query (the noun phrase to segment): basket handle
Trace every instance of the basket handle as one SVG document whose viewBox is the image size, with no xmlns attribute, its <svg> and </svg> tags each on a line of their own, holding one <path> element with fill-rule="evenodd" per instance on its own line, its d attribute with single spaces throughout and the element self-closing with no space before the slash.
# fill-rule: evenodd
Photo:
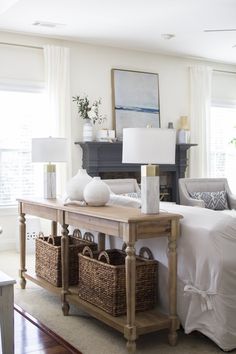
<svg viewBox="0 0 236 354">
<path fill-rule="evenodd" d="M 47 241 L 47 243 L 51 244 L 55 246 L 55 237 L 51 235 L 49 235 Z"/>
<path fill-rule="evenodd" d="M 93 253 L 90 247 L 86 246 L 83 248 L 82 254 L 85 255 L 86 255 L 86 252 L 90 258 L 93 258 Z"/>
<path fill-rule="evenodd" d="M 37 238 L 40 238 L 44 240 L 45 238 L 45 236 L 43 232 L 41 230 L 38 234 Z"/>
<path fill-rule="evenodd" d="M 122 251 L 126 251 L 125 250 L 127 246 L 128 245 L 124 242 L 123 241 L 122 247 Z"/>
<path fill-rule="evenodd" d="M 74 230 L 72 236 L 72 237 L 82 239 L 82 235 L 80 230 L 77 228 L 75 229 Z"/>
<path fill-rule="evenodd" d="M 153 260 L 154 258 L 152 251 L 147 247 L 141 247 L 139 252 L 139 256 L 150 260 Z M 147 256 L 146 258 L 144 254 L 145 254 L 145 252 Z"/>
<path fill-rule="evenodd" d="M 94 235 L 93 234 L 89 232 L 85 232 L 85 234 L 83 236 L 83 240 L 89 241 L 90 242 L 94 242 Z"/>
<path fill-rule="evenodd" d="M 98 260 L 99 261 L 101 261 L 101 257 L 102 259 L 104 256 L 106 263 L 110 264 L 110 259 L 108 253 L 106 251 L 102 251 L 99 253 Z"/>
</svg>

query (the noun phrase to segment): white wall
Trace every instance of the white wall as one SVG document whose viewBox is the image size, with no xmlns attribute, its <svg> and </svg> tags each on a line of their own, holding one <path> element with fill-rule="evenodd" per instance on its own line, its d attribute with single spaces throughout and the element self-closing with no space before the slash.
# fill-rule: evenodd
<svg viewBox="0 0 236 354">
<path fill-rule="evenodd" d="M 91 100 L 102 97 L 102 112 L 107 115 L 108 119 L 106 124 L 107 128 L 112 128 L 111 87 L 111 68 L 118 68 L 159 73 L 160 107 L 161 126 L 166 128 L 169 121 L 174 122 L 174 126 L 178 129 L 178 120 L 180 116 L 189 114 L 189 90 L 188 67 L 194 64 L 204 64 L 209 65 L 216 69 L 236 71 L 236 66 L 170 56 L 100 46 L 88 45 L 83 43 L 58 40 L 47 38 L 27 36 L 1 32 L 0 35 L 0 42 L 16 43 L 26 45 L 41 46 L 45 44 L 51 44 L 65 46 L 71 48 L 71 96 L 86 93 Z M 0 82 L 7 79 L 30 80 L 42 81 L 44 78 L 43 51 L 40 49 L 34 49 L 19 47 L 13 47 L 0 45 Z M 72 133 L 72 139 L 71 143 L 73 164 L 72 169 L 74 175 L 80 166 L 81 167 L 82 156 L 80 147 L 74 145 L 74 142 L 82 139 L 82 120 L 78 118 L 75 104 L 72 103 L 72 116 L 67 119 L 71 119 Z M 11 229 L 9 219 L 4 227 L 4 238 L 12 239 L 15 237 Z M 0 214 L 0 226 L 5 221 Z M 0 239 L 0 249 L 2 244 L 3 235 Z M 12 220 L 16 225 L 16 216 Z"/>
<path fill-rule="evenodd" d="M 13 249 L 16 247 L 16 243 L 17 225 L 17 208 L 13 208 L 15 209 L 1 210 L 0 208 L 0 227 L 1 225 L 3 231 L 0 235 L 0 251 L 4 250 Z"/>
<path fill-rule="evenodd" d="M 188 69 L 190 65 L 197 64 L 202 64 L 209 65 L 216 69 L 235 71 L 236 66 L 225 65 L 218 63 L 195 60 L 157 54 L 153 54 L 127 50 L 82 44 L 78 44 L 71 43 L 71 95 L 80 94 L 84 92 L 88 94 L 91 99 L 102 97 L 102 104 L 103 112 L 107 114 L 108 118 L 108 128 L 112 128 L 111 88 L 111 79 L 110 77 L 112 68 L 120 68 L 133 70 L 153 72 L 159 74 L 160 108 L 161 126 L 166 128 L 169 121 L 174 122 L 175 128 L 178 128 L 179 118 L 182 115 L 189 115 L 189 80 Z M 72 141 L 81 140 L 82 136 L 82 121 L 77 117 L 75 105 L 72 105 Z M 81 164 L 81 148 L 77 146 L 73 148 L 73 173 Z"/>
</svg>

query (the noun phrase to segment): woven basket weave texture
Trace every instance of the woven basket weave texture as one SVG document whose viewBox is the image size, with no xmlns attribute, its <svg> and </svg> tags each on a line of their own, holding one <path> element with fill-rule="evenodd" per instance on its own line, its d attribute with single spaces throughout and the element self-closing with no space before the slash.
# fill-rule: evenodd
<svg viewBox="0 0 236 354">
<path fill-rule="evenodd" d="M 102 309 L 106 312 L 114 316 L 122 315 L 126 313 L 126 286 L 125 263 L 126 252 L 114 249 L 101 252 L 99 256 L 97 252 L 93 254 L 93 258 L 85 254 L 79 253 L 79 282 L 78 293 L 81 298 L 89 302 Z M 158 262 L 152 259 L 147 259 L 136 255 L 136 311 L 145 311 L 154 307 L 156 302 L 157 292 L 157 276 Z M 109 264 L 107 263 L 107 257 L 109 257 Z"/>
<path fill-rule="evenodd" d="M 61 236 L 49 236 L 51 237 L 36 238 L 35 253 L 35 269 L 36 275 L 46 280 L 53 285 L 57 287 L 62 287 L 62 274 L 61 251 Z M 97 244 L 92 241 L 87 240 L 72 236 L 68 236 L 69 240 L 69 285 L 76 285 L 78 282 L 78 253 L 83 251 L 84 246 L 88 246 L 95 251 L 97 250 Z"/>
</svg>

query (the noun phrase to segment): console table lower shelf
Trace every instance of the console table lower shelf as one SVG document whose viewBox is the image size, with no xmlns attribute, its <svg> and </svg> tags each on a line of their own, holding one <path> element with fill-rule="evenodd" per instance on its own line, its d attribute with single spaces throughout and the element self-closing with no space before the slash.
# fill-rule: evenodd
<svg viewBox="0 0 236 354">
<path fill-rule="evenodd" d="M 101 321 L 122 333 L 124 333 L 127 322 L 127 316 L 125 315 L 116 317 L 111 315 L 107 313 L 101 309 L 86 301 L 78 297 L 78 290 L 76 286 L 74 286 L 69 288 L 69 293 L 65 296 L 69 304 L 73 304 L 77 306 L 82 309 L 93 317 Z M 136 331 L 137 335 L 141 335 L 152 332 L 158 331 L 158 330 L 170 328 L 171 322 L 169 316 L 163 314 L 155 308 L 147 311 L 140 312 L 136 312 L 135 321 L 136 327 Z M 32 273 L 25 273 L 25 278 L 46 289 L 49 291 L 54 293 L 59 296 L 61 295 L 62 288 L 53 286 L 45 280 Z M 176 329 L 180 328 L 179 327 L 179 322 L 180 321 L 176 320 Z"/>
<path fill-rule="evenodd" d="M 163 212 L 153 215 L 141 214 L 140 209 L 113 206 L 97 207 L 86 207 L 64 206 L 59 200 L 33 199 L 18 199 L 19 204 L 20 254 L 20 283 L 23 290 L 26 286 L 26 279 L 31 281 L 61 297 L 63 314 L 68 316 L 70 304 L 74 304 L 83 309 L 94 317 L 121 332 L 127 340 L 127 348 L 130 353 L 135 353 L 136 347 L 136 340 L 139 335 L 167 328 L 169 332 L 168 336 L 170 345 L 175 345 L 177 341 L 177 331 L 179 324 L 176 308 L 177 274 L 177 260 L 176 243 L 179 232 L 179 220 L 183 217 L 178 214 Z M 97 307 L 81 299 L 78 294 L 78 287 L 69 287 L 69 233 L 68 229 L 69 225 L 83 229 L 98 232 L 98 250 L 105 250 L 105 236 L 110 235 L 121 239 L 127 244 L 125 261 L 126 283 L 127 315 L 114 317 Z M 167 237 L 168 241 L 168 272 L 169 276 L 167 293 L 169 297 L 169 312 L 168 317 L 160 313 L 155 309 L 148 311 L 136 313 L 135 308 L 136 268 L 136 255 L 135 244 L 139 239 Z M 27 273 L 26 260 L 26 214 L 48 219 L 52 222 L 51 235 L 57 235 L 57 224 L 60 224 L 62 237 L 62 288 L 56 287 L 34 274 Z"/>
</svg>

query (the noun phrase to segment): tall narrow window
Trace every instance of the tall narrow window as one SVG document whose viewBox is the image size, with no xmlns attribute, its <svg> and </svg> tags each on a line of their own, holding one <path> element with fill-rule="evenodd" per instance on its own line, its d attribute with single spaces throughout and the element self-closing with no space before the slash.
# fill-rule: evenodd
<svg viewBox="0 0 236 354">
<path fill-rule="evenodd" d="M 47 135 L 47 124 L 45 121 L 45 112 L 46 102 L 44 93 L 40 92 L 5 91 L 0 90 L 0 122 L 1 126 L 0 133 L 0 206 L 5 206 L 16 205 L 16 198 L 21 196 L 38 195 L 42 192 L 42 177 L 38 171 L 39 166 L 31 164 L 31 138 L 34 136 L 43 136 Z"/>
<path fill-rule="evenodd" d="M 236 193 L 236 145 L 234 144 L 234 140 L 236 137 L 236 107 L 227 107 L 222 105 L 220 106 L 212 106 L 211 110 L 210 127 L 210 177 L 226 177 L 233 192 Z"/>
</svg>

